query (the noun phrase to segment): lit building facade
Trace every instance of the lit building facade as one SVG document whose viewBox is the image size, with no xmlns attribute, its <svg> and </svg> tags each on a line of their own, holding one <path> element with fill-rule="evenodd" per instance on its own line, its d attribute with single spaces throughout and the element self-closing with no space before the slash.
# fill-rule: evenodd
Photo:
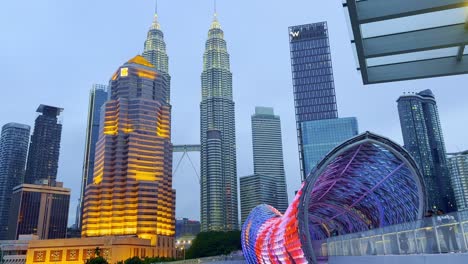
<svg viewBox="0 0 468 264">
<path fill-rule="evenodd" d="M 397 100 L 398 104 L 398 109 L 405 148 L 410 152 L 417 162 L 420 169 L 425 179 L 429 201 L 428 205 L 429 209 L 441 209 L 447 212 L 457 211 L 454 194 L 450 180 L 449 170 L 447 160 L 444 140 L 435 97 L 431 90 L 426 90 L 415 94 L 407 94 L 402 96 Z"/>
<path fill-rule="evenodd" d="M 450 172 L 451 177 L 451 181 L 458 210 L 460 211 L 468 209 L 468 151 L 463 151 L 465 152 L 453 153 L 448 154 L 448 161 Z"/>
<path fill-rule="evenodd" d="M 328 33 L 328 27 L 326 22 L 321 22 L 310 24 L 294 26 L 289 28 L 290 49 L 295 108 L 301 172 L 303 180 L 307 177 L 317 162 L 327 153 L 343 141 L 353 136 L 357 135 L 357 124 L 350 123 L 348 119 L 342 120 L 337 120 L 338 114 L 333 73 L 332 62 Z M 332 139 L 326 135 L 318 135 L 318 132 L 312 129 L 318 128 L 326 133 L 336 127 L 340 127 L 340 131 Z M 331 120 L 317 123 L 313 121 L 320 121 L 323 120 Z M 343 126 L 347 124 L 350 126 Z"/>
<path fill-rule="evenodd" d="M 50 185 L 53 185 L 56 180 L 57 176 L 62 127 L 59 117 L 63 110 L 62 108 L 45 105 L 40 105 L 37 110 L 39 114 L 35 121 L 34 131 L 31 140 L 29 150 L 25 177 L 24 182 L 30 184 L 34 184 L 38 181 L 48 181 Z"/>
<path fill-rule="evenodd" d="M 238 230 L 238 195 L 236 157 L 235 114 L 235 106 L 232 91 L 232 76 L 226 42 L 219 22 L 216 15 L 208 33 L 208 38 L 204 55 L 204 62 L 202 76 L 202 101 L 200 105 L 201 129 L 201 228 L 204 232 L 210 230 L 219 231 Z"/>
<path fill-rule="evenodd" d="M 57 239 L 51 240 L 31 240 L 29 243 L 26 258 L 26 264 L 49 263 L 78 264 L 86 263 L 91 258 L 97 257 L 95 248 L 99 248 L 99 256 L 103 257 L 109 263 L 116 263 L 120 261 L 124 261 L 135 256 L 141 258 L 158 256 L 158 251 L 168 251 L 173 250 L 173 245 L 169 244 L 162 245 L 158 247 L 153 246 L 149 240 L 132 237 L 94 237 L 90 238 Z"/>
<path fill-rule="evenodd" d="M 82 183 L 80 197 L 80 208 L 77 209 L 77 213 L 76 224 L 78 228 L 81 224 L 81 204 L 83 200 L 86 186 L 93 182 L 94 169 L 95 153 L 95 148 L 97 141 L 99 137 L 99 127 L 101 115 L 101 109 L 104 104 L 107 100 L 108 96 L 107 89 L 106 85 L 95 84 L 90 92 L 89 106 L 88 113 L 88 121 L 87 125 L 85 149 L 83 167 Z"/>
<path fill-rule="evenodd" d="M 169 244 L 174 245 L 175 225 L 175 192 L 172 188 L 172 155 L 171 132 L 171 107 L 166 100 L 167 80 L 154 66 L 141 56 L 136 56 L 118 69 L 110 82 L 109 99 L 104 105 L 101 118 L 99 138 L 96 148 L 95 165 L 93 183 L 86 188 L 83 207 L 82 237 L 137 235 L 140 238 L 149 239 L 152 245 Z M 166 250 L 157 252 L 157 256 L 172 257 L 174 253 Z"/>
<path fill-rule="evenodd" d="M 70 198 L 70 189 L 63 188 L 63 184 L 59 182 L 55 182 L 53 187 L 47 184 L 40 185 L 38 184 L 23 184 L 15 187 L 13 190 L 8 231 L 8 238 L 12 240 L 17 239 L 21 235 L 36 235 L 41 239 L 57 239 L 66 237 Z"/>
<path fill-rule="evenodd" d="M 426 206 L 426 195 L 423 177 L 411 155 L 402 147 L 386 138 L 367 132 L 348 140 L 332 150 L 316 167 L 312 175 L 307 178 L 293 201 L 284 214 L 266 204 L 259 205 L 252 211 L 243 225 L 241 237 L 243 252 L 247 262 L 252 264 L 275 263 L 323 263 L 323 259 L 318 259 L 317 253 L 322 254 L 322 243 L 334 233 L 343 235 L 415 221 L 423 217 Z"/>
<path fill-rule="evenodd" d="M 27 125 L 15 123 L 8 123 L 2 127 L 0 142 L 0 240 L 6 240 L 8 232 L 7 228 L 10 210 L 11 198 L 14 187 L 22 183 L 24 176 L 26 160 L 29 143 L 30 131 L 30 127 Z"/>
<path fill-rule="evenodd" d="M 303 157 L 303 164 L 305 172 L 310 173 L 322 158 L 330 151 L 337 146 L 348 139 L 358 135 L 358 124 L 357 119 L 353 117 L 348 118 L 340 118 L 319 120 L 303 122 L 301 124 L 302 145 Z"/>
<path fill-rule="evenodd" d="M 256 207 L 261 204 L 278 204 L 278 197 L 276 193 L 277 185 L 276 179 L 268 175 L 263 175 L 256 174 L 247 176 L 240 177 L 240 194 L 241 216 L 241 224 L 243 224 L 252 210 Z"/>
</svg>

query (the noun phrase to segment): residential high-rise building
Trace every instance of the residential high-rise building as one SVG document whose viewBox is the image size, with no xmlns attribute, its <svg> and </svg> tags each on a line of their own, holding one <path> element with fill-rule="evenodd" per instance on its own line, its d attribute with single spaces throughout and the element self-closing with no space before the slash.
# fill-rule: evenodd
<svg viewBox="0 0 468 264">
<path fill-rule="evenodd" d="M 278 198 L 275 192 L 278 186 L 276 179 L 268 175 L 253 174 L 248 176 L 240 177 L 240 192 L 241 214 L 241 224 L 243 224 L 250 213 L 253 209 L 259 205 L 263 204 L 272 205 L 278 203 Z"/>
<path fill-rule="evenodd" d="M 289 27 L 290 48 L 296 119 L 301 172 L 303 180 L 307 177 L 318 161 L 334 148 L 344 141 L 358 134 L 356 119 L 347 119 L 341 120 L 338 116 L 330 48 L 328 34 L 328 27 L 326 22 L 309 24 Z M 321 133 L 328 133 L 337 129 L 332 136 Z M 320 128 L 321 132 L 314 131 L 315 128 Z"/>
<path fill-rule="evenodd" d="M 444 140 L 435 97 L 431 90 L 425 90 L 415 94 L 405 94 L 398 99 L 398 109 L 403 137 L 405 147 L 415 159 L 424 177 L 428 196 L 428 209 L 441 209 L 447 212 L 456 211 L 455 197 L 451 185 L 446 153 Z"/>
<path fill-rule="evenodd" d="M 170 86 L 171 78 L 169 74 L 169 61 L 168 56 L 166 50 L 166 45 L 164 39 L 164 33 L 162 32 L 160 24 L 158 20 L 158 15 L 156 10 L 153 22 L 147 34 L 147 38 L 144 45 L 144 51 L 141 55 L 150 62 L 160 73 L 160 74 L 164 75 L 167 81 L 166 94 L 166 101 L 170 104 Z"/>
<path fill-rule="evenodd" d="M 216 14 L 209 30 L 204 55 L 203 71 L 201 76 L 202 84 L 202 100 L 200 105 L 201 127 L 201 217 L 201 231 L 216 230 L 224 231 L 239 229 L 238 218 L 238 213 L 236 153 L 235 120 L 235 106 L 232 91 L 232 74 L 230 70 L 230 63 L 223 31 Z"/>
<path fill-rule="evenodd" d="M 456 200 L 457 208 L 459 211 L 468 209 L 468 150 L 463 152 L 455 153 L 451 153 L 447 154 L 452 186 L 454 190 L 454 195 Z"/>
<path fill-rule="evenodd" d="M 53 187 L 46 180 L 43 184 L 24 184 L 17 186 L 13 189 L 12 202 L 11 206 L 8 233 L 9 239 L 18 239 L 19 235 L 28 235 L 32 234 L 36 235 L 41 239 L 57 239 L 66 237 L 68 219 L 70 195 L 70 189 L 64 188 L 62 183 L 56 181 Z"/>
<path fill-rule="evenodd" d="M 0 142 L 0 240 L 6 240 L 8 232 L 8 223 L 12 193 L 15 186 L 22 184 L 24 176 L 26 160 L 29 143 L 30 131 L 30 127 L 26 125 L 15 123 L 8 123 L 2 127 Z"/>
<path fill-rule="evenodd" d="M 273 108 L 263 107 L 256 107 L 255 113 L 251 118 L 254 167 L 254 175 L 262 175 L 273 178 L 276 185 L 276 188 L 269 195 L 274 198 L 273 204 L 269 204 L 277 209 L 281 212 L 284 213 L 289 205 L 288 202 L 286 182 L 284 166 L 282 141 L 281 124 L 280 117 L 275 115 Z"/>
<path fill-rule="evenodd" d="M 82 229 L 82 237 L 137 235 L 140 238 L 151 240 L 151 244 L 158 247 L 157 256 L 173 257 L 173 251 L 175 228 L 175 192 L 172 188 L 171 106 L 166 100 L 167 79 L 149 62 L 141 56 L 136 56 L 118 69 L 110 82 L 109 99 L 103 106 L 99 137 L 96 149 L 93 183 L 87 186 L 84 198 Z"/>
<path fill-rule="evenodd" d="M 63 110 L 62 108 L 51 106 L 41 104 L 36 111 L 41 114 L 36 118 L 33 135 L 31 137 L 26 170 L 25 178 L 24 182 L 30 184 L 34 184 L 38 181 L 48 181 L 48 184 L 53 185 L 56 180 L 57 176 L 62 127 L 59 116 Z"/>
<path fill-rule="evenodd" d="M 95 153 L 95 148 L 99 135 L 99 127 L 101 116 L 101 109 L 104 104 L 107 100 L 108 96 L 107 89 L 106 85 L 95 84 L 90 92 L 89 104 L 88 113 L 88 117 L 84 158 L 83 164 L 81 193 L 80 194 L 79 207 L 77 211 L 76 224 L 78 229 L 81 224 L 81 218 L 82 210 L 81 212 L 82 203 L 86 186 L 93 182 L 94 169 Z"/>
</svg>

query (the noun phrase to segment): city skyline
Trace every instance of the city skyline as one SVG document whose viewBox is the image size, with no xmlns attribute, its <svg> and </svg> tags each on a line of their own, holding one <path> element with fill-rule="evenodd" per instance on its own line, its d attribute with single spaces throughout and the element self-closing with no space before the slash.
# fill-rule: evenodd
<svg viewBox="0 0 468 264">
<path fill-rule="evenodd" d="M 219 3 L 220 18 L 230 46 L 235 84 L 234 100 L 238 103 L 236 115 L 238 146 L 237 153 L 245 157 L 238 160 L 238 175 L 246 175 L 253 169 L 250 160 L 251 155 L 249 117 L 254 105 L 273 105 L 284 118 L 283 133 L 286 144 L 285 162 L 289 197 L 299 185 L 300 180 L 290 75 L 288 44 L 285 34 L 289 25 L 329 20 L 333 60 L 344 60 L 340 65 L 334 65 L 339 110 L 342 116 L 358 116 L 360 123 L 361 131 L 372 130 L 402 143 L 397 111 L 394 107 L 394 102 L 402 92 L 424 90 L 427 86 L 436 92 L 448 152 L 454 152 L 468 148 L 463 136 L 464 127 L 461 123 L 468 110 L 463 101 L 468 93 L 461 88 L 454 87 L 466 80 L 467 76 L 460 76 L 402 83 L 395 83 L 363 88 L 354 64 L 348 41 L 344 41 L 348 36 L 339 3 L 323 3 L 323 14 L 307 12 L 290 7 L 264 1 L 250 5 L 243 1 L 234 3 L 223 2 Z M 93 63 L 98 66 L 82 68 L 84 62 L 94 56 L 92 50 L 81 59 L 75 54 L 67 60 L 74 69 L 79 69 L 80 80 L 71 84 L 57 74 L 58 80 L 34 80 L 34 85 L 47 90 L 36 89 L 20 76 L 25 75 L 40 77 L 48 72 L 44 71 L 64 59 L 46 48 L 43 54 L 36 54 L 28 60 L 32 65 L 31 69 L 23 69 L 17 60 L 33 51 L 20 55 L 22 44 L 15 48 L 7 42 L 0 55 L 4 59 L 0 69 L 7 73 L 7 85 L 28 91 L 30 99 L 25 100 L 23 95 L 7 91 L 0 107 L 0 123 L 17 122 L 33 125 L 31 113 L 37 104 L 44 103 L 61 106 L 68 110 L 64 113 L 63 142 L 58 177 L 67 186 L 78 186 L 81 178 L 81 168 L 84 145 L 88 88 L 92 83 L 105 82 L 114 67 L 123 63 L 130 55 L 141 52 L 141 45 L 153 12 L 152 1 L 143 4 L 103 1 L 103 3 L 93 3 L 97 10 L 91 12 L 90 20 L 102 26 L 89 36 L 83 31 L 87 26 L 73 24 L 88 42 L 92 34 L 103 34 L 98 37 L 105 45 L 93 42 L 93 47 L 109 60 L 100 59 Z M 170 69 L 173 76 L 174 144 L 196 143 L 199 137 L 197 112 L 199 91 L 199 72 L 206 30 L 212 15 L 211 3 L 207 2 L 197 7 L 192 3 L 183 3 L 204 12 L 193 19 L 183 19 L 184 10 L 174 11 L 180 1 L 170 3 L 160 2 L 160 18 L 167 37 L 169 54 L 173 65 L 179 65 Z M 135 21 L 125 21 L 126 26 L 121 28 L 121 34 L 132 40 L 124 44 L 116 42 L 106 51 L 111 30 L 111 24 L 121 22 L 123 14 L 130 14 Z M 263 20 L 250 31 L 243 24 L 237 29 L 236 18 L 225 10 L 246 10 L 244 20 L 258 19 L 261 6 L 272 13 L 271 17 L 261 13 Z M 184 193 L 197 182 L 192 170 L 182 167 L 175 179 L 175 188 Z M 198 219 L 197 208 L 190 210 L 188 204 L 193 204 L 195 199 L 179 196 L 177 202 L 182 213 L 176 216 Z M 178 38 L 185 37 L 184 33 L 198 40 L 189 39 L 194 46 L 184 51 L 177 43 Z M 36 20 L 47 25 L 44 13 L 58 11 L 54 9 L 43 13 L 40 17 L 33 14 L 22 16 L 25 22 Z M 114 12 L 107 23 L 93 12 L 105 12 L 111 5 Z M 189 27 L 197 33 L 190 34 L 183 30 L 176 20 L 181 20 L 185 23 L 193 22 L 195 26 Z M 286 10 L 281 13 L 281 22 L 275 21 L 271 28 L 266 22 L 277 14 L 280 6 Z M 70 208 L 76 208 L 76 202 L 80 188 L 73 188 Z M 45 32 L 45 36 L 67 34 L 53 27 Z M 0 21 L 11 19 L 19 25 L 23 22 L 16 21 L 2 10 Z M 279 43 L 264 51 L 257 49 L 266 43 Z M 14 39 L 22 39 L 9 29 L 1 29 Z M 247 50 L 244 39 L 249 39 L 255 49 Z M 267 60 L 273 53 L 281 56 L 272 61 Z M 57 6 L 67 11 L 69 7 L 64 3 Z M 375 116 L 376 110 L 383 114 L 378 120 Z M 305 8 L 314 4 L 303 1 Z M 65 70 L 54 68 L 66 76 Z M 39 44 L 45 45 L 45 39 L 40 39 Z M 86 5 L 76 4 L 79 10 Z M 85 44 L 81 40 L 72 45 Z M 13 9 L 17 3 L 8 3 Z M 61 21 L 62 17 L 58 16 L 52 18 Z M 16 110 L 19 103 L 23 109 Z M 37 67 L 43 63 L 48 67 Z M 37 7 L 34 2 L 30 9 Z M 273 89 L 278 92 L 268 94 Z M 72 211 L 69 219 L 74 219 Z M 192 196 L 199 197 L 195 191 Z M 258 70 L 253 74 L 248 71 Z M 2 27 L 10 23 L 4 22 Z M 73 13 L 72 18 L 78 19 Z"/>
</svg>

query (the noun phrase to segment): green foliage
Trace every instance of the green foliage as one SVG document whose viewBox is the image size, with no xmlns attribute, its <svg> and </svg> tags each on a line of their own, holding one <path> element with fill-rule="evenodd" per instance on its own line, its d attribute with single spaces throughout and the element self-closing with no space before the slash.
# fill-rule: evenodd
<svg viewBox="0 0 468 264">
<path fill-rule="evenodd" d="M 124 264 L 142 264 L 144 263 L 143 260 L 141 260 L 138 256 L 134 256 L 134 257 L 128 259 L 124 261 Z"/>
<path fill-rule="evenodd" d="M 91 258 L 87 260 L 86 259 L 86 264 L 108 264 L 108 261 L 104 258 L 100 256 L 92 258 Z"/>
<path fill-rule="evenodd" d="M 240 231 L 221 232 L 212 231 L 206 232 L 199 233 L 193 241 L 192 246 L 187 250 L 186 255 L 187 259 L 193 258 L 197 258 L 229 254 L 234 251 L 241 250 L 241 235 Z"/>
</svg>

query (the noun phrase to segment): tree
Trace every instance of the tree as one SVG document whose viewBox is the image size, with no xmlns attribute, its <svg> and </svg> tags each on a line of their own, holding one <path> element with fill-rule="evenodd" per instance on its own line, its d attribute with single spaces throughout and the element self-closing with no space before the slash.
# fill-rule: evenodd
<svg viewBox="0 0 468 264">
<path fill-rule="evenodd" d="M 108 261 L 104 258 L 100 256 L 92 258 L 91 258 L 86 261 L 86 264 L 108 264 Z"/>
<path fill-rule="evenodd" d="M 108 264 L 108 261 L 100 255 L 101 253 L 101 249 L 98 247 L 96 247 L 94 251 L 95 257 L 91 258 L 87 260 L 86 259 L 86 264 Z"/>
<path fill-rule="evenodd" d="M 199 233 L 193 242 L 191 247 L 187 250 L 186 257 L 187 259 L 192 258 L 197 258 L 229 254 L 234 251 L 241 250 L 241 235 L 240 231 L 218 232 L 220 231 L 211 231 L 209 232 L 205 232 Z"/>
<path fill-rule="evenodd" d="M 142 260 L 137 256 L 133 256 L 135 257 L 130 258 L 126 260 L 125 260 L 124 264 L 144 264 L 143 260 Z"/>
</svg>

